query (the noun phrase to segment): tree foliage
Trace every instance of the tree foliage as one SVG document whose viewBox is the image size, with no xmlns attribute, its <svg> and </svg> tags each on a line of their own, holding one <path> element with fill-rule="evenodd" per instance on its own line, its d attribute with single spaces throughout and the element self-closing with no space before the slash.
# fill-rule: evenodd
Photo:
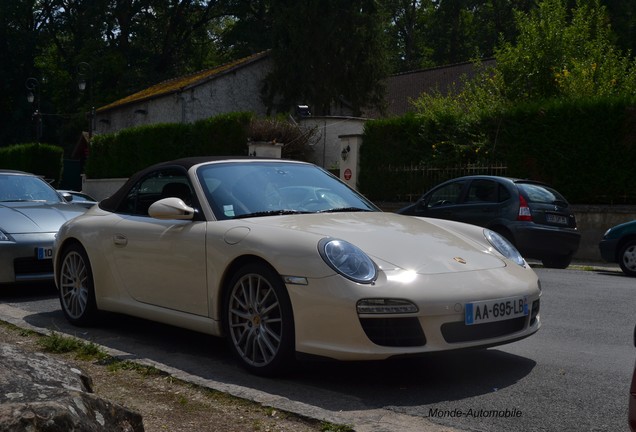
<svg viewBox="0 0 636 432">
<path fill-rule="evenodd" d="M 575 9 L 568 9 L 566 0 L 544 0 L 528 14 L 516 13 L 516 20 L 520 35 L 514 43 L 506 42 L 496 51 L 497 71 L 501 76 L 504 93 L 508 99 L 513 100 L 558 97 L 575 97 L 632 93 L 636 90 L 636 63 L 616 49 L 612 41 L 612 34 L 606 10 L 598 0 L 585 1 L 577 0 Z"/>
<path fill-rule="evenodd" d="M 623 91 L 633 80 L 632 56 L 636 47 L 636 1 L 592 0 L 580 4 L 588 8 L 577 17 L 561 2 L 539 8 L 533 0 L 67 0 L 0 0 L 0 146 L 33 140 L 36 121 L 42 119 L 42 141 L 72 148 L 81 130 L 87 128 L 86 112 L 161 81 L 270 49 L 276 61 L 276 70 L 267 84 L 270 105 L 285 109 L 298 103 L 311 104 L 315 114 L 328 113 L 334 104 L 345 104 L 358 111 L 362 106 L 380 103 L 382 77 L 392 73 L 482 58 L 496 54 L 503 70 L 488 87 L 511 98 L 541 90 L 545 94 L 588 94 L 598 91 Z M 37 104 L 27 104 L 25 82 L 28 77 L 36 78 L 40 117 L 33 116 Z M 88 88 L 84 93 L 77 89 L 79 74 L 87 80 Z M 539 25 L 535 20 L 548 13 L 548 21 Z M 525 74 L 522 81 L 515 77 L 519 69 Z M 525 48 L 536 52 L 528 58 Z M 91 66 L 77 69 L 82 62 Z M 606 30 L 609 22 L 614 32 Z"/>
<path fill-rule="evenodd" d="M 575 8 L 569 9 L 566 0 L 542 0 L 536 8 L 527 13 L 517 12 L 515 18 L 520 33 L 514 43 L 504 41 L 495 53 L 497 63 L 495 68 L 485 69 L 472 80 L 464 82 L 460 90 L 450 94 L 424 94 L 414 104 L 419 115 L 432 119 L 461 116 L 468 122 L 474 122 L 483 117 L 492 116 L 520 102 L 556 99 L 573 99 L 606 96 L 636 96 L 636 60 L 616 47 L 606 11 L 599 0 L 577 1 Z"/>
<path fill-rule="evenodd" d="M 266 80 L 266 100 L 270 106 L 285 111 L 298 104 L 310 104 L 314 114 L 328 115 L 335 104 L 346 104 L 359 113 L 364 106 L 379 105 L 382 100 L 383 92 L 381 81 L 387 74 L 382 15 L 374 0 L 310 0 L 299 2 L 292 0 L 272 0 L 272 11 L 274 19 L 272 56 L 275 64 L 273 71 Z"/>
</svg>

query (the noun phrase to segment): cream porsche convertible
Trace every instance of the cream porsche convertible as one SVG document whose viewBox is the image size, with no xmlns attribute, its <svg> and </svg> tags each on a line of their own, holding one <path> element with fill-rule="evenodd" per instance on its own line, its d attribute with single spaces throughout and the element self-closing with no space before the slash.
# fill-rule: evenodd
<svg viewBox="0 0 636 432">
<path fill-rule="evenodd" d="M 532 269 L 505 239 L 489 230 L 467 224 L 386 213 L 323 169 L 308 163 L 280 160 L 202 157 L 165 162 L 136 173 L 117 193 L 61 227 L 54 246 L 55 277 L 63 312 L 71 323 L 82 326 L 94 324 L 100 310 L 122 313 L 224 337 L 241 364 L 254 374 L 271 375 L 280 372 L 299 354 L 343 360 L 376 360 L 443 350 L 501 345 L 530 336 L 539 329 L 540 282 Z"/>
</svg>

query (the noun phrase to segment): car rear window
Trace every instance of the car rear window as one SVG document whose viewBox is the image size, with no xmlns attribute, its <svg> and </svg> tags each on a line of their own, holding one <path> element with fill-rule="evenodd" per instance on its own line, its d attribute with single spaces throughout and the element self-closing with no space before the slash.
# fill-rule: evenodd
<svg viewBox="0 0 636 432">
<path fill-rule="evenodd" d="M 568 205 L 567 200 L 556 190 L 550 187 L 542 185 L 525 183 L 518 183 L 517 185 L 527 201 L 531 203 L 540 203 L 551 204 Z"/>
</svg>

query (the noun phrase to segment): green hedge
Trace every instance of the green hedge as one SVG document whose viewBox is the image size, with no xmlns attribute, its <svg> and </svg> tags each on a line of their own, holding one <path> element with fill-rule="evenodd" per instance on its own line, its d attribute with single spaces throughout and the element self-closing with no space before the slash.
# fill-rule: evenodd
<svg viewBox="0 0 636 432">
<path fill-rule="evenodd" d="M 249 113 L 230 113 L 191 123 L 173 123 L 157 124 L 126 129 L 114 134 L 97 135 L 92 140 L 85 170 L 88 178 L 126 177 L 150 165 L 164 161 L 193 156 L 218 155 L 247 155 L 247 127 L 253 115 Z"/>
<path fill-rule="evenodd" d="M 508 113 L 500 135 L 502 148 L 511 174 L 523 178 L 527 177 L 544 181 L 551 184 L 565 195 L 571 202 L 593 204 L 632 203 L 636 201 L 636 191 L 633 185 L 634 173 L 636 169 L 636 107 L 633 101 L 607 98 L 581 100 L 573 102 L 552 101 L 546 103 L 521 106 Z"/>
<path fill-rule="evenodd" d="M 424 126 L 421 120 L 412 115 L 408 115 L 403 117 L 370 121 L 366 122 L 364 131 L 363 144 L 360 149 L 360 168 L 358 182 L 358 188 L 371 199 L 384 199 L 395 200 L 395 194 L 405 193 L 418 186 L 417 180 L 408 172 L 395 173 L 401 166 L 407 166 L 414 162 L 431 159 L 431 147 L 424 138 L 423 130 Z"/>
<path fill-rule="evenodd" d="M 0 148 L 0 168 L 24 171 L 42 176 L 48 180 L 52 180 L 54 185 L 58 183 L 62 175 L 63 163 L 63 148 L 49 144 L 37 143 L 26 143 Z"/>
<path fill-rule="evenodd" d="M 442 121 L 421 118 L 412 115 L 386 120 L 370 120 L 365 126 L 358 188 L 372 200 L 397 201 L 409 194 L 417 195 L 432 186 L 431 179 L 412 167 L 425 166 L 429 168 L 427 172 L 440 171 L 437 182 L 444 179 L 445 172 L 452 176 L 454 166 L 469 167 L 476 165 L 487 167 L 498 164 L 507 165 L 506 175 L 513 177 L 530 178 L 550 183 L 567 197 L 572 203 L 593 204 L 636 203 L 636 194 L 632 181 L 636 163 L 636 101 L 632 98 L 597 98 L 564 101 L 559 100 L 520 105 L 494 118 L 485 118 L 469 123 L 463 118 L 446 117 Z"/>
</svg>

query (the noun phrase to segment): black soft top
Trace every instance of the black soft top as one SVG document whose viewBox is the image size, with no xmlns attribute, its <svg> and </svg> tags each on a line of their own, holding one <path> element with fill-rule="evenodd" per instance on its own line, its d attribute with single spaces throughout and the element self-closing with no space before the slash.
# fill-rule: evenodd
<svg viewBox="0 0 636 432">
<path fill-rule="evenodd" d="M 141 178 L 158 169 L 169 168 L 181 169 L 187 171 L 193 166 L 203 163 L 210 162 L 214 162 L 227 160 L 254 159 L 256 158 L 245 156 L 201 156 L 199 157 L 191 157 L 157 163 L 138 172 L 133 175 L 112 195 L 99 203 L 99 208 L 108 211 L 113 212 L 118 208 L 120 203 L 127 195 L 132 186 L 138 182 Z"/>
</svg>

